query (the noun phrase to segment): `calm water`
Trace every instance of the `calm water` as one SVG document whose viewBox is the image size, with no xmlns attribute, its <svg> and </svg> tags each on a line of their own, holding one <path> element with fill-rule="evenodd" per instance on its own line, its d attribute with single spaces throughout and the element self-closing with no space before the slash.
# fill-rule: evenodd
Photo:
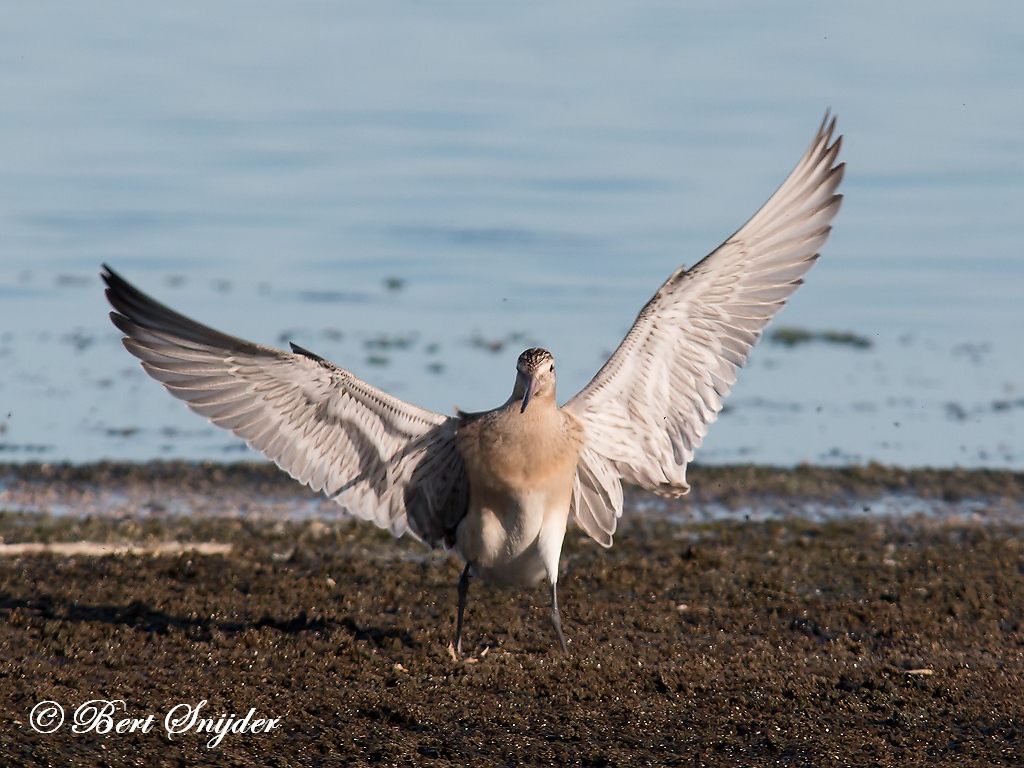
<svg viewBox="0 0 1024 768">
<path fill-rule="evenodd" d="M 541 343 L 559 358 L 562 400 L 581 388 L 619 341 L 642 304 L 679 264 L 696 262 L 753 214 L 799 159 L 828 105 L 837 112 L 845 135 L 846 201 L 822 260 L 775 326 L 852 332 L 873 344 L 867 349 L 822 342 L 760 345 L 697 459 L 706 462 L 819 463 L 882 462 L 1024 468 L 1024 98 L 1024 7 L 1017 3 L 938 3 L 897 9 L 888 4 L 736 3 L 707 10 L 654 2 L 594 3 L 175 3 L 3 4 L 0 11 L 0 461 L 248 457 L 246 447 L 192 414 L 141 373 L 108 322 L 97 273 L 104 260 L 165 302 L 220 329 L 276 346 L 295 340 L 409 401 L 440 411 L 488 408 L 506 399 L 520 350 Z"/>
</svg>

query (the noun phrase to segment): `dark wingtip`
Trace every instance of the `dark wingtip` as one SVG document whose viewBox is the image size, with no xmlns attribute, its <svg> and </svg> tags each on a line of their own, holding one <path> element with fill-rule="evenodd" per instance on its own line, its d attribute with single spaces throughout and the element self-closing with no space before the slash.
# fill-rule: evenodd
<svg viewBox="0 0 1024 768">
<path fill-rule="evenodd" d="M 821 124 L 818 131 L 816 141 L 820 141 L 823 137 L 827 146 L 835 131 L 837 120 L 837 115 L 833 114 L 830 106 L 826 110 Z M 842 138 L 840 135 L 832 146 L 838 145 Z"/>
<path fill-rule="evenodd" d="M 113 303 L 113 296 L 117 293 L 123 294 L 130 291 L 132 287 L 123 277 L 106 263 L 101 264 L 102 269 L 100 276 L 106 286 L 106 294 L 109 300 Z"/>
<path fill-rule="evenodd" d="M 105 296 L 115 312 L 111 314 L 112 322 L 128 336 L 135 336 L 138 328 L 190 342 L 228 350 L 264 354 L 267 350 L 245 340 L 219 332 L 178 313 L 144 293 L 123 278 L 107 264 L 103 264 L 102 278 L 106 285 Z"/>
<path fill-rule="evenodd" d="M 292 342 L 288 342 L 293 353 L 298 354 L 320 363 L 325 362 L 325 359 L 306 349 Z"/>
</svg>

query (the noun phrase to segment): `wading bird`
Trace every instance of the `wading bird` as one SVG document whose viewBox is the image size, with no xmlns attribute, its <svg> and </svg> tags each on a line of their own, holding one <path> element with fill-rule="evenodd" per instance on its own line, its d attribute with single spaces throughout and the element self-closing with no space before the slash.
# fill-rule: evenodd
<svg viewBox="0 0 1024 768">
<path fill-rule="evenodd" d="M 589 384 L 560 408 L 555 401 L 555 361 L 547 349 L 528 349 L 519 356 L 513 393 L 502 406 L 487 412 L 439 415 L 394 398 L 295 343 L 287 353 L 215 331 L 175 312 L 142 293 L 105 265 L 103 274 L 113 322 L 125 335 L 123 344 L 149 374 L 195 412 L 235 434 L 302 483 L 338 502 L 347 512 L 400 535 L 407 532 L 428 545 L 454 548 L 466 563 L 459 580 L 455 649 L 459 654 L 470 575 L 501 586 L 534 585 L 546 577 L 551 585 L 551 621 L 562 651 L 567 651 L 556 597 L 559 557 L 569 517 L 602 546 L 609 547 L 623 508 L 622 481 L 674 498 L 687 492 L 686 469 L 761 332 L 816 261 L 842 197 L 836 193 L 845 166 L 836 163 L 842 138 L 832 139 L 835 123 L 826 118 L 808 150 L 784 183 L 752 219 L 697 265 L 674 273 L 643 308 L 625 339 Z"/>
</svg>

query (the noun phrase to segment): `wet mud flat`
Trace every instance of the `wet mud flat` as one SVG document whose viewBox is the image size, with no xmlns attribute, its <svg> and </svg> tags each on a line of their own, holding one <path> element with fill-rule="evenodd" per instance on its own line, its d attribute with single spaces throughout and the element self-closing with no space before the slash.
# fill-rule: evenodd
<svg viewBox="0 0 1024 768">
<path fill-rule="evenodd" d="M 29 497 L 64 505 L 61 516 L 17 509 L 0 514 L 3 544 L 91 542 L 109 545 L 179 543 L 173 554 L 11 554 L 0 557 L 0 764 L 7 765 L 737 765 L 1020 765 L 1024 757 L 1024 527 L 1004 510 L 1021 509 L 1021 476 L 1004 473 L 937 473 L 919 476 L 881 468 L 782 471 L 744 468 L 694 470 L 695 503 L 791 505 L 796 498 L 858 494 L 867 502 L 894 489 L 938 502 L 971 491 L 1000 515 L 868 517 L 816 522 L 791 516 L 764 521 L 687 519 L 687 507 L 626 516 L 613 549 L 605 551 L 572 528 L 567 536 L 559 592 L 570 655 L 559 653 L 548 620 L 548 590 L 501 591 L 472 582 L 463 660 L 450 656 L 459 562 L 361 524 L 335 519 L 277 519 L 291 489 L 260 467 L 147 467 L 10 469 L 0 505 Z M 228 714 L 281 721 L 268 732 L 228 733 L 212 748 L 209 733 L 181 732 L 168 739 L 163 720 L 172 707 L 205 701 L 204 718 Z M 75 708 L 92 699 L 125 701 L 115 718 L 154 719 L 149 732 L 72 733 Z M 175 514 L 157 509 L 151 499 L 174 491 L 213 495 L 224 510 L 236 493 L 250 505 L 236 514 Z M 32 730 L 29 712 L 43 699 L 62 704 L 67 722 L 49 735 Z M 112 514 L 77 515 L 112 483 L 122 489 L 124 505 Z M 204 554 L 187 548 L 194 543 L 230 545 Z M 656 508 L 649 498 L 634 494 L 630 506 Z"/>
</svg>

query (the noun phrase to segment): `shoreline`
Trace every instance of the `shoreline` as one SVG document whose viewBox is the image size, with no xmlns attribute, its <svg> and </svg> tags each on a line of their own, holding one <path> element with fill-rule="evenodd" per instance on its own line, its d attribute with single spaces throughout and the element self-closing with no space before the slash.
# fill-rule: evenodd
<svg viewBox="0 0 1024 768">
<path fill-rule="evenodd" d="M 1024 472 L 998 469 L 928 468 L 905 468 L 872 463 L 839 467 L 804 465 L 788 468 L 749 464 L 729 465 L 691 464 L 687 472 L 692 491 L 684 498 L 727 502 L 747 495 L 780 496 L 828 500 L 843 496 L 867 496 L 897 493 L 913 494 L 921 498 L 953 501 L 968 498 L 1024 500 Z M 184 482 L 199 490 L 210 488 L 248 488 L 265 494 L 301 490 L 317 497 L 270 462 L 223 463 L 154 460 L 141 463 L 106 461 L 85 464 L 32 462 L 24 463 L 0 463 L 0 484 L 56 482 L 74 486 L 90 485 L 104 487 L 132 484 L 157 487 L 180 486 Z M 642 494 L 640 490 L 626 486 L 627 490 Z"/>
</svg>

